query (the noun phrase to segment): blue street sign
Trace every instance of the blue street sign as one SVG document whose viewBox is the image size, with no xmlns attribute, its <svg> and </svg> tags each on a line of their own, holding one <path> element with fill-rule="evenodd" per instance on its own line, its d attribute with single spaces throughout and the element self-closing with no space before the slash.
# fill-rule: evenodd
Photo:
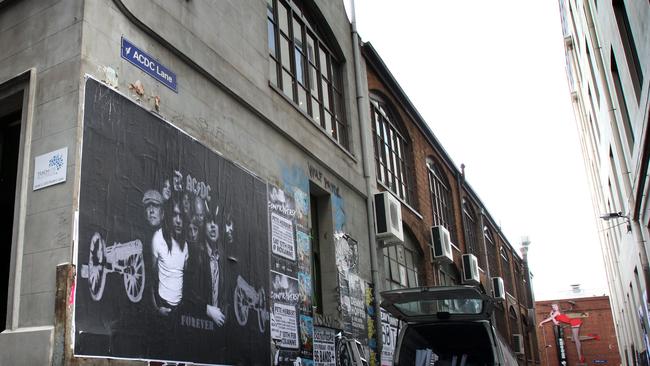
<svg viewBox="0 0 650 366">
<path fill-rule="evenodd" d="M 121 57 L 131 63 L 163 84 L 177 93 L 177 79 L 176 74 L 163 65 L 157 60 L 131 43 L 131 42 L 122 36 L 121 41 Z"/>
</svg>

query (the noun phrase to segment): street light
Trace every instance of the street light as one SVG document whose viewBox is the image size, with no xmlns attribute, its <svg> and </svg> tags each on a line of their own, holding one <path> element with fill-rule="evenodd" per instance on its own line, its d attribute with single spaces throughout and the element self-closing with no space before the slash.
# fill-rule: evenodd
<svg viewBox="0 0 650 366">
<path fill-rule="evenodd" d="M 613 219 L 624 218 L 629 220 L 629 218 L 627 215 L 623 215 L 622 212 L 618 211 L 620 212 L 612 212 L 601 215 L 600 218 L 606 221 L 612 220 Z"/>
<path fill-rule="evenodd" d="M 612 212 L 601 215 L 600 218 L 605 221 L 607 221 L 615 219 L 626 219 L 625 223 L 627 224 L 627 229 L 628 233 L 632 231 L 630 220 L 628 215 L 624 215 L 623 213 L 619 211 L 620 212 Z M 609 228 L 612 228 L 620 225 L 623 223 L 620 223 Z"/>
</svg>

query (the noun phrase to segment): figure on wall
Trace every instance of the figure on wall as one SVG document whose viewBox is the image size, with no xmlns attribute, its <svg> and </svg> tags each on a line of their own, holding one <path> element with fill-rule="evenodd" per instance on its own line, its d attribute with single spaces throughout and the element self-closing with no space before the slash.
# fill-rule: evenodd
<svg viewBox="0 0 650 366">
<path fill-rule="evenodd" d="M 94 81 L 89 79 L 86 88 L 79 212 L 78 278 L 82 281 L 74 298 L 74 352 L 76 356 L 210 364 L 231 364 L 268 365 L 269 319 L 268 299 L 269 287 L 267 189 L 266 183 L 188 136 L 171 124 Z M 246 321 L 250 309 L 258 313 L 257 322 Z M 112 108 L 119 108 L 120 112 L 114 115 Z"/>
<path fill-rule="evenodd" d="M 576 346 L 578 357 L 581 363 L 585 363 L 585 359 L 581 349 L 580 328 L 582 324 L 582 320 L 578 318 L 572 318 L 561 312 L 559 308 L 558 304 L 552 304 L 551 307 L 552 309 L 548 317 L 539 323 L 539 327 L 543 327 L 543 324 L 547 323 L 552 321 L 555 325 L 559 325 L 560 323 L 567 324 L 571 326 L 572 338 Z"/>
</svg>

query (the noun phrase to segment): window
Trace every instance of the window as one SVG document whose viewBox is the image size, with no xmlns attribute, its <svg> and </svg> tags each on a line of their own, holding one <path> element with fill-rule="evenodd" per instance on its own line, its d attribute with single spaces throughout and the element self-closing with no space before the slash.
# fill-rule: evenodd
<svg viewBox="0 0 650 366">
<path fill-rule="evenodd" d="M 595 75 L 594 71 L 594 67 L 592 62 L 592 58 L 590 50 L 590 45 L 587 39 L 585 37 L 586 51 L 586 57 L 588 61 L 588 65 L 591 77 L 591 80 L 593 84 L 597 102 L 599 107 L 600 107 L 600 95 L 598 86 L 598 82 Z M 593 112 L 597 111 L 594 108 L 593 103 L 593 99 L 591 99 L 591 93 L 590 96 Z"/>
<path fill-rule="evenodd" d="M 452 242 L 457 243 L 456 233 L 454 221 L 451 193 L 448 181 L 446 177 L 442 172 L 438 165 L 429 158 L 427 162 L 429 180 L 429 184 L 433 217 L 433 225 L 442 225 L 449 231 Z"/>
<path fill-rule="evenodd" d="M 475 255 L 478 261 L 479 267 L 485 268 L 485 260 L 481 244 L 480 245 L 478 234 L 477 236 L 478 227 L 474 211 L 468 201 L 463 198 L 463 221 L 465 233 L 466 247 L 466 252 Z"/>
<path fill-rule="evenodd" d="M 502 271 L 504 283 L 505 288 L 507 293 L 513 294 L 513 288 L 509 255 L 506 250 L 502 247 L 500 251 L 501 257 L 502 267 Z"/>
<path fill-rule="evenodd" d="M 483 233 L 486 245 L 489 268 L 490 277 L 499 277 L 500 275 L 498 264 L 499 257 L 496 244 L 495 243 L 492 232 L 487 226 L 484 226 Z"/>
<path fill-rule="evenodd" d="M 635 137 L 627 106 L 627 101 L 624 92 L 615 56 L 612 49 L 610 52 L 610 58 L 611 62 L 610 69 L 614 85 L 614 89 L 617 103 L 619 108 L 622 120 L 621 124 L 624 130 L 625 136 L 630 154 L 633 150 Z"/>
<path fill-rule="evenodd" d="M 418 286 L 418 272 L 416 258 L 414 252 L 400 245 L 383 248 L 384 260 L 384 267 L 386 286 L 385 284 L 385 289 L 395 289 Z"/>
<path fill-rule="evenodd" d="M 408 182 L 410 169 L 407 157 L 407 140 L 398 127 L 396 117 L 378 97 L 371 98 L 371 120 L 373 131 L 377 179 L 399 198 L 403 200 L 409 205 L 412 201 L 412 188 Z"/>
<path fill-rule="evenodd" d="M 459 280 L 460 276 L 458 271 L 454 263 L 441 263 L 439 266 L 439 281 L 438 286 L 452 286 L 460 284 Z"/>
<path fill-rule="evenodd" d="M 346 120 L 344 115 L 341 70 L 341 63 L 317 34 L 314 27 L 306 17 L 298 1 L 286 0 L 267 0 L 267 12 L 268 44 L 270 56 L 269 70 L 271 83 L 276 86 L 297 105 L 299 109 L 308 115 L 330 136 L 344 148 L 349 149 Z"/>
<path fill-rule="evenodd" d="M 625 55 L 634 88 L 636 93 L 637 101 L 638 103 L 640 97 L 641 87 L 643 84 L 643 76 L 642 69 L 629 20 L 624 2 L 623 0 L 613 0 L 612 5 Z"/>
</svg>

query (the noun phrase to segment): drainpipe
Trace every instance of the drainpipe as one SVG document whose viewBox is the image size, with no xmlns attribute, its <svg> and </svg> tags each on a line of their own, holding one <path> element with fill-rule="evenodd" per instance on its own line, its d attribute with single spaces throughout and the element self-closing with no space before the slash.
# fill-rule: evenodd
<svg viewBox="0 0 650 366">
<path fill-rule="evenodd" d="M 381 282 L 378 270 L 377 245 L 374 233 L 374 217 L 373 200 L 374 194 L 373 183 L 370 171 L 370 156 L 368 148 L 370 147 L 369 134 L 370 128 L 368 116 L 368 112 L 369 104 L 365 92 L 364 83 L 361 64 L 360 43 L 361 41 L 356 28 L 356 20 L 355 1 L 351 0 L 351 22 L 354 71 L 355 75 L 356 91 L 357 113 L 358 111 L 361 140 L 361 157 L 366 190 L 367 221 L 368 223 L 368 239 L 370 251 L 371 277 L 374 284 L 373 289 L 375 312 L 377 355 L 381 355 L 382 343 L 382 339 L 379 335 L 379 329 L 381 329 L 381 317 L 379 289 Z"/>
</svg>

